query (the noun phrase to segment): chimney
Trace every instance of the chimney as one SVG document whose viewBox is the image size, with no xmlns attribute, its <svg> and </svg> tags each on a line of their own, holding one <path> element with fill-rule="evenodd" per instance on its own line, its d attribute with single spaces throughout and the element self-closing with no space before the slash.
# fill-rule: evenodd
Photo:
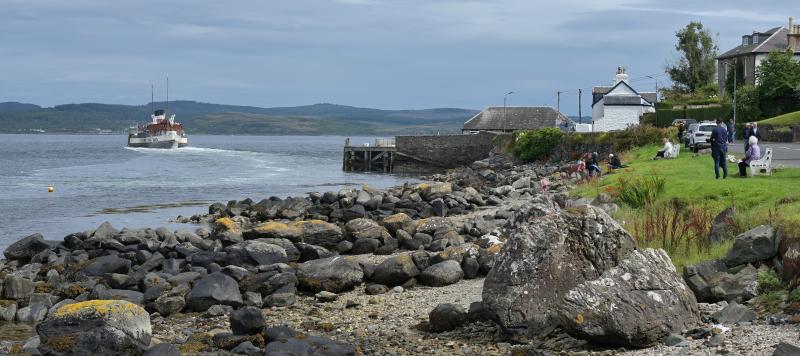
<svg viewBox="0 0 800 356">
<path fill-rule="evenodd" d="M 800 52 L 800 25 L 794 23 L 794 18 L 789 16 L 789 26 L 788 30 L 789 30 L 787 37 L 788 41 L 788 48 L 796 52 Z"/>
<path fill-rule="evenodd" d="M 615 78 L 614 85 L 618 84 L 620 82 L 624 82 L 628 83 L 628 76 L 624 67 L 620 66 L 618 66 L 617 71 Z"/>
</svg>

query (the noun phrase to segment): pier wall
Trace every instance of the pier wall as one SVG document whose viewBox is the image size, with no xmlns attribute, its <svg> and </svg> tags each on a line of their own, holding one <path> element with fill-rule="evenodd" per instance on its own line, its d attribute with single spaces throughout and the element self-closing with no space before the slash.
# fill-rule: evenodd
<svg viewBox="0 0 800 356">
<path fill-rule="evenodd" d="M 476 134 L 439 135 L 423 136 L 396 136 L 396 143 L 397 155 L 393 171 L 397 173 L 425 172 L 439 170 L 443 168 L 454 168 L 468 165 L 475 161 L 487 158 L 495 146 L 494 139 L 498 134 L 484 132 Z"/>
</svg>

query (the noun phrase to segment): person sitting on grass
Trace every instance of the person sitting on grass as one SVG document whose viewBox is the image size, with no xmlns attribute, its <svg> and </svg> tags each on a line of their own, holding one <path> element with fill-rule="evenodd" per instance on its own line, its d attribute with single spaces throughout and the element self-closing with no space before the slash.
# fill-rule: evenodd
<svg viewBox="0 0 800 356">
<path fill-rule="evenodd" d="M 740 162 L 738 163 L 739 169 L 739 176 L 743 178 L 747 177 L 746 173 L 746 169 L 749 165 L 751 161 L 760 159 L 760 148 L 757 143 L 758 143 L 758 138 L 754 136 L 750 136 L 748 141 L 749 145 L 748 149 L 745 153 L 745 156 L 741 158 Z"/>
<path fill-rule="evenodd" d="M 610 153 L 609 158 L 609 170 L 624 168 L 628 167 L 627 166 L 622 164 L 620 159 L 619 156 Z"/>
<path fill-rule="evenodd" d="M 600 175 L 602 173 L 598 162 L 598 156 L 597 152 L 593 152 L 590 154 L 587 153 L 587 161 L 586 165 L 590 176 Z"/>
<path fill-rule="evenodd" d="M 671 154 L 673 149 L 673 146 L 671 142 L 667 138 L 663 138 L 662 141 L 664 145 L 661 150 L 660 149 L 652 159 L 664 158 L 668 158 Z"/>
</svg>

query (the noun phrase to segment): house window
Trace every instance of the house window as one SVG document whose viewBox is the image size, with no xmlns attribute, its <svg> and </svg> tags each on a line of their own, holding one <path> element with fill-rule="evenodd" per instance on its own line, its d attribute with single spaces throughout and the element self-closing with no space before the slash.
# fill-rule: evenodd
<svg viewBox="0 0 800 356">
<path fill-rule="evenodd" d="M 753 35 L 753 42 L 754 44 L 759 43 L 759 35 Z"/>
</svg>

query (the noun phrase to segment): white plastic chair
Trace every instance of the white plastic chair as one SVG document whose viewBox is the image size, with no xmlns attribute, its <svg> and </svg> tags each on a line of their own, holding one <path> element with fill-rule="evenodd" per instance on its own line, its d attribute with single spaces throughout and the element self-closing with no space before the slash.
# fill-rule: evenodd
<svg viewBox="0 0 800 356">
<path fill-rule="evenodd" d="M 764 168 L 766 175 L 772 175 L 771 159 L 772 161 L 772 152 L 773 152 L 771 148 L 766 148 L 764 156 L 757 160 L 753 160 L 749 163 L 750 171 L 750 175 L 751 177 L 761 173 L 759 172 Z"/>
</svg>

